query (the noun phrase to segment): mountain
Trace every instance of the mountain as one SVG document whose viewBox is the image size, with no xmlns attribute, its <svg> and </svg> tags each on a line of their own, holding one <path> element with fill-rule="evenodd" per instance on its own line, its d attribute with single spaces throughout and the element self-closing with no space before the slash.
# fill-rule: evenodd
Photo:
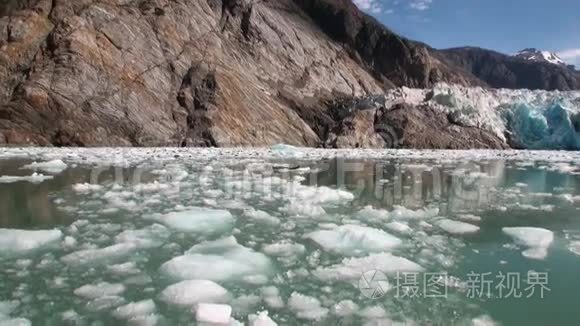
<svg viewBox="0 0 580 326">
<path fill-rule="evenodd" d="M 511 56 L 489 50 L 473 47 L 464 47 L 442 50 L 438 51 L 445 62 L 451 65 L 455 65 L 472 74 L 489 85 L 494 88 L 502 88 L 517 89 L 521 88 L 532 89 L 557 90 L 574 90 L 580 88 L 580 74 L 565 65 L 555 64 L 542 60 L 532 60 L 523 58 L 519 56 Z M 548 58 L 553 59 L 549 55 Z"/>
<path fill-rule="evenodd" d="M 525 60 L 496 55 L 466 55 L 461 51 L 438 51 L 425 44 L 401 37 L 358 9 L 350 0 L 288 0 L 266 1 L 244 0 L 30 0 L 24 1 L 8 0 L 0 4 L 0 145 L 80 146 L 260 146 L 282 143 L 314 147 L 326 145 L 338 147 L 387 146 L 389 142 L 362 142 L 356 137 L 367 134 L 361 129 L 372 125 L 373 114 L 351 112 L 343 116 L 344 101 L 367 97 L 397 87 L 429 88 L 441 82 L 467 86 L 558 89 L 575 89 L 579 85 L 555 65 L 528 62 L 524 70 L 506 66 L 505 62 Z M 425 146 L 462 148 L 499 146 L 493 135 L 484 135 L 476 128 L 465 133 L 475 138 L 468 141 L 454 136 L 465 127 L 437 116 L 437 125 L 449 131 L 428 129 L 429 121 L 438 111 L 397 110 L 397 115 L 385 120 L 393 124 L 404 123 L 417 131 L 410 134 L 426 137 L 439 133 L 440 142 L 424 142 Z M 529 81 L 526 69 L 542 71 Z M 507 77 L 494 73 L 494 63 Z M 418 123 L 406 124 L 407 119 L 424 119 Z M 405 146 L 414 146 L 410 139 Z"/>
<path fill-rule="evenodd" d="M 539 62 L 544 62 L 553 64 L 558 65 L 566 66 L 566 64 L 557 54 L 547 51 L 541 51 L 537 49 L 533 48 L 528 48 L 523 50 L 522 50 L 513 55 L 514 57 L 523 59 L 528 61 Z"/>
</svg>

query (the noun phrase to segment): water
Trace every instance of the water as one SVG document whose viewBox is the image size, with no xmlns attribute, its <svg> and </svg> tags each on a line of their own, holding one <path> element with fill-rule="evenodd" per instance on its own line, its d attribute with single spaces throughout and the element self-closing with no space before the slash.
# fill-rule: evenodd
<svg viewBox="0 0 580 326">
<path fill-rule="evenodd" d="M 0 321 L 25 318 L 35 325 L 188 325 L 196 323 L 194 299 L 167 295 L 166 288 L 185 279 L 210 279 L 228 291 L 226 296 L 202 299 L 231 305 L 233 319 L 248 324 L 248 316 L 265 310 L 278 325 L 388 325 L 392 322 L 407 325 L 576 325 L 580 314 L 576 300 L 580 287 L 577 277 L 580 266 L 580 178 L 576 154 L 549 153 L 447 152 L 325 152 L 285 148 L 274 151 L 208 150 L 5 150 L 0 161 L 0 176 L 30 176 L 33 170 L 21 169 L 27 164 L 58 159 L 68 164 L 66 169 L 41 182 L 0 183 L 0 233 L 5 237 L 19 230 L 57 230 L 56 239 L 41 240 L 38 234 L 25 237 L 36 239 L 35 248 L 16 248 L 17 241 L 0 242 Z M 507 227 L 534 227 L 553 231 L 553 241 L 523 245 L 501 230 Z M 130 302 L 142 302 L 139 309 L 127 309 Z M 201 295 L 200 287 L 185 292 Z M 530 248 L 537 255 L 523 256 Z"/>
</svg>

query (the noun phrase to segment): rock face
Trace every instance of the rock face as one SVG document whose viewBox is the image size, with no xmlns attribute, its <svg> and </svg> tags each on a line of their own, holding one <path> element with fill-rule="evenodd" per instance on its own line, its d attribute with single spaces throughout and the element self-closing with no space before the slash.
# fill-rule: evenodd
<svg viewBox="0 0 580 326">
<path fill-rule="evenodd" d="M 458 68 L 434 49 L 398 36 L 361 12 L 348 0 L 37 0 L 11 1 L 0 3 L 0 144 L 13 145 L 74 146 L 261 146 L 282 143 L 306 146 L 365 147 L 395 146 L 375 131 L 377 113 L 362 111 L 344 117 L 336 110 L 336 99 L 364 97 L 398 86 L 429 87 L 440 81 L 472 86 L 487 86 L 463 67 Z M 472 146 L 471 141 L 460 144 L 440 142 L 432 146 Z M 418 118 L 431 118 L 430 113 L 408 112 Z M 401 146 L 415 146 L 410 140 Z"/>
<path fill-rule="evenodd" d="M 516 89 L 520 88 L 554 90 L 573 90 L 580 89 L 580 73 L 567 66 L 553 64 L 549 62 L 531 61 L 524 58 L 508 56 L 503 54 L 488 50 L 469 47 L 444 50 L 440 52 L 441 56 L 450 64 L 455 64 L 476 76 L 492 87 L 497 88 L 505 88 Z"/>
</svg>

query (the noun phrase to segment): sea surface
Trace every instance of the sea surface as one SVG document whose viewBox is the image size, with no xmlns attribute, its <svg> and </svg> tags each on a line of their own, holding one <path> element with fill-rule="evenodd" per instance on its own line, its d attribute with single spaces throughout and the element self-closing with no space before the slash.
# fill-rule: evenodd
<svg viewBox="0 0 580 326">
<path fill-rule="evenodd" d="M 580 154 L 561 152 L 410 151 L 337 151 L 311 150 L 279 145 L 268 149 L 0 149 L 0 325 L 201 325 L 209 319 L 226 320 L 228 325 L 359 325 L 577 325 L 580 318 Z"/>
</svg>

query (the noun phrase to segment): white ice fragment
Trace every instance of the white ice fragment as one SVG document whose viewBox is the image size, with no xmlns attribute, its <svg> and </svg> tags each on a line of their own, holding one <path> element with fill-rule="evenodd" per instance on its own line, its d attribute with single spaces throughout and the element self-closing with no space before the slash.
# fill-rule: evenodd
<svg viewBox="0 0 580 326">
<path fill-rule="evenodd" d="M 545 259 L 548 253 L 548 249 L 554 240 L 554 235 L 552 231 L 543 228 L 527 227 L 507 227 L 502 229 L 502 231 L 513 239 L 516 244 L 529 248 L 522 253 L 527 258 L 540 260 Z"/>
<path fill-rule="evenodd" d="M 263 251 L 267 254 L 272 256 L 283 257 L 289 257 L 299 255 L 304 253 L 306 249 L 303 245 L 294 243 L 290 241 L 281 241 L 276 243 L 264 246 Z"/>
<path fill-rule="evenodd" d="M 395 221 L 386 224 L 385 227 L 390 230 L 401 234 L 407 234 L 411 232 L 412 230 L 410 226 L 409 228 L 409 225 L 405 223 Z"/>
<path fill-rule="evenodd" d="M 204 243 L 192 247 L 185 255 L 176 257 L 163 264 L 160 269 L 161 273 L 173 279 L 179 280 L 196 279 L 206 279 L 216 281 L 223 281 L 239 279 L 247 276 L 256 275 L 267 275 L 271 273 L 272 266 L 269 258 L 263 254 L 238 244 L 234 236 Z"/>
<path fill-rule="evenodd" d="M 478 232 L 480 228 L 475 225 L 463 222 L 446 219 L 442 219 L 435 224 L 445 231 L 452 234 L 469 234 Z"/>
<path fill-rule="evenodd" d="M 115 237 L 115 242 L 120 243 L 127 243 L 139 248 L 154 248 L 162 246 L 169 237 L 171 232 L 164 226 L 159 224 L 154 224 L 139 230 L 128 230 L 124 231 Z"/>
<path fill-rule="evenodd" d="M 128 243 L 120 243 L 108 247 L 96 249 L 87 249 L 73 252 L 65 256 L 61 257 L 61 261 L 68 265 L 76 266 L 95 265 L 112 262 L 127 256 L 136 250 L 137 248 L 134 244 Z"/>
<path fill-rule="evenodd" d="M 196 312 L 196 320 L 200 323 L 208 323 L 212 325 L 228 325 L 231 319 L 232 307 L 228 305 L 222 304 L 217 304 L 201 303 L 197 305 Z"/>
<path fill-rule="evenodd" d="M 137 266 L 135 262 L 127 262 L 125 263 L 107 266 L 107 270 L 113 274 L 116 275 L 122 276 L 135 275 L 140 273 L 140 271 Z"/>
<path fill-rule="evenodd" d="M 388 219 L 390 214 L 387 210 L 377 209 L 376 209 L 371 206 L 366 206 L 357 213 L 358 216 L 365 219 L 376 220 L 384 220 Z"/>
<path fill-rule="evenodd" d="M 471 324 L 471 326 L 496 326 L 497 324 L 490 316 L 486 315 L 483 315 L 472 319 Z"/>
<path fill-rule="evenodd" d="M 207 234 L 222 232 L 225 232 L 232 229 L 235 221 L 234 218 L 229 211 L 223 210 L 217 210 L 205 208 L 192 208 L 186 211 L 173 212 L 159 217 L 158 221 L 169 227 L 180 231 Z"/>
<path fill-rule="evenodd" d="M 95 299 L 87 303 L 86 308 L 88 311 L 97 312 L 111 309 L 122 305 L 126 302 L 124 298 L 119 296 L 104 296 Z"/>
<path fill-rule="evenodd" d="M 64 171 L 68 166 L 61 160 L 58 159 L 45 162 L 34 162 L 30 164 L 23 166 L 22 169 L 26 169 L 45 172 L 51 174 L 58 174 Z"/>
<path fill-rule="evenodd" d="M 296 313 L 296 316 L 301 319 L 305 319 L 310 320 L 319 321 L 327 315 L 329 311 L 329 309 L 322 307 L 320 302 L 318 299 L 295 292 L 293 292 L 290 297 L 288 303 L 289 308 Z"/>
<path fill-rule="evenodd" d="M 322 216 L 326 214 L 326 212 L 323 207 L 318 204 L 316 204 L 309 202 L 297 202 L 293 201 L 280 209 L 295 217 L 309 218 L 310 217 L 318 217 Z"/>
<path fill-rule="evenodd" d="M 141 316 L 145 316 L 154 314 L 156 310 L 156 306 L 153 300 L 150 299 L 137 302 L 132 302 L 120 307 L 116 308 L 112 313 L 113 316 L 119 319 L 123 319 L 128 320 L 137 317 Z"/>
<path fill-rule="evenodd" d="M 478 216 L 471 214 L 461 214 L 457 215 L 457 217 L 458 219 L 469 222 L 479 222 L 483 219 L 479 216 Z"/>
<path fill-rule="evenodd" d="M 56 229 L 52 230 L 28 230 L 6 229 L 0 229 L 0 254 L 23 254 L 55 243 L 61 239 L 63 235 L 61 231 Z"/>
<path fill-rule="evenodd" d="M 386 317 L 387 315 L 386 311 L 382 307 L 378 306 L 370 306 L 372 307 L 367 307 L 358 312 L 358 315 L 367 319 L 378 319 Z"/>
<path fill-rule="evenodd" d="M 572 241 L 569 245 L 569 250 L 573 253 L 580 256 L 580 241 Z"/>
<path fill-rule="evenodd" d="M 268 286 L 261 289 L 261 293 L 263 297 L 263 299 L 267 306 L 271 307 L 269 308 L 279 309 L 283 308 L 285 305 L 283 300 L 279 293 L 279 291 L 276 287 L 272 286 Z"/>
<path fill-rule="evenodd" d="M 276 217 L 272 216 L 266 212 L 260 210 L 250 209 L 249 209 L 244 212 L 244 216 L 257 222 L 262 223 L 273 225 L 278 225 L 280 224 L 280 220 Z"/>
<path fill-rule="evenodd" d="M 306 238 L 310 238 L 326 250 L 337 252 L 344 255 L 359 255 L 374 252 L 384 252 L 399 246 L 403 241 L 381 230 L 372 228 L 355 225 L 344 225 L 332 230 L 321 230 L 305 235 Z"/>
<path fill-rule="evenodd" d="M 230 299 L 228 291 L 226 289 L 214 282 L 209 280 L 187 280 L 169 286 L 162 291 L 160 295 L 160 299 L 165 302 L 170 304 L 193 307 L 199 303 L 222 303 L 226 302 Z"/>
<path fill-rule="evenodd" d="M 101 190 L 103 186 L 98 184 L 82 183 L 77 183 L 79 184 L 74 184 L 72 187 L 75 192 L 83 194 L 94 192 Z"/>
<path fill-rule="evenodd" d="M 436 207 L 432 208 L 425 208 L 416 210 L 412 210 L 401 206 L 394 206 L 394 210 L 390 213 L 390 217 L 394 219 L 425 219 L 434 217 L 438 216 L 439 212 L 439 208 Z"/>
<path fill-rule="evenodd" d="M 31 326 L 32 324 L 28 319 L 22 318 L 13 318 L 15 319 L 0 320 L 0 326 Z"/>
<path fill-rule="evenodd" d="M 277 326 L 277 322 L 276 324 L 268 315 L 268 311 L 263 311 L 256 314 L 252 314 L 248 316 L 249 326 Z"/>
<path fill-rule="evenodd" d="M 333 313 L 338 316 L 343 317 L 350 316 L 354 314 L 358 311 L 359 307 L 358 305 L 351 300 L 343 300 L 336 304 L 333 308 Z"/>
<path fill-rule="evenodd" d="M 46 176 L 42 174 L 38 174 L 36 172 L 29 176 L 0 176 L 0 183 L 7 183 L 26 182 L 30 182 L 34 184 L 38 184 L 44 182 L 42 181 L 53 179 L 53 176 Z"/>
<path fill-rule="evenodd" d="M 398 272 L 420 272 L 424 269 L 419 265 L 405 258 L 393 255 L 389 253 L 377 253 L 365 257 L 355 258 L 346 258 L 339 264 L 328 267 L 318 267 L 313 273 L 316 277 L 324 281 L 333 281 L 337 280 L 350 281 L 358 281 L 363 273 L 374 270 L 389 274 L 394 274 Z"/>
<path fill-rule="evenodd" d="M 106 282 L 102 282 L 94 284 L 88 284 L 80 287 L 74 290 L 74 294 L 78 296 L 82 297 L 86 299 L 96 299 L 101 297 L 118 295 L 124 292 L 126 288 L 121 284 L 113 284 Z"/>
</svg>

